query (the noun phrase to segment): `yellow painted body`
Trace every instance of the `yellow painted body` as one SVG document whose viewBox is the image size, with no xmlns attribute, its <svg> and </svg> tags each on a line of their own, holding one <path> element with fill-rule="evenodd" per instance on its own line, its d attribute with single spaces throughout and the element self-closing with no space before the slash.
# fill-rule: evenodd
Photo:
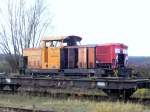
<svg viewBox="0 0 150 112">
<path fill-rule="evenodd" d="M 48 48 L 42 48 L 42 69 L 48 69 Z"/>
<path fill-rule="evenodd" d="M 48 48 L 48 68 L 53 69 L 60 69 L 60 48 Z"/>
<path fill-rule="evenodd" d="M 27 58 L 27 67 L 30 68 L 40 69 L 41 67 L 41 49 L 39 48 L 26 48 L 28 49 L 24 49 L 23 52 L 23 56 L 26 56 Z"/>
<path fill-rule="evenodd" d="M 52 47 L 48 48 L 42 48 L 42 69 L 60 69 L 60 48 L 55 48 Z"/>
</svg>

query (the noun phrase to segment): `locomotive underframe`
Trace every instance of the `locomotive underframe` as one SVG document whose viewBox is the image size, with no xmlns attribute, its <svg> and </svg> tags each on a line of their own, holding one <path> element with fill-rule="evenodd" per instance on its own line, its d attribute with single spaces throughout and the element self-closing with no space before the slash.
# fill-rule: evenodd
<svg viewBox="0 0 150 112">
<path fill-rule="evenodd" d="M 100 77 L 105 74 L 105 71 L 103 69 L 99 68 L 97 69 L 59 69 L 61 70 L 53 69 L 26 69 L 25 74 L 30 74 L 30 75 L 39 77 L 40 75 L 43 76 L 51 76 L 49 77 L 57 75 L 62 76 L 72 76 L 79 77 L 77 76 L 81 77 L 85 77 L 89 76 L 90 77 L 95 76 Z"/>
<path fill-rule="evenodd" d="M 42 76 L 51 76 L 49 77 L 57 75 L 58 76 L 63 76 L 80 77 L 78 78 L 83 77 L 110 77 L 108 76 L 113 77 L 131 77 L 132 75 L 132 70 L 131 68 L 127 68 L 123 67 L 123 68 L 118 69 L 115 71 L 112 69 L 97 68 L 89 69 L 85 69 L 87 68 L 83 69 L 79 68 L 73 69 L 28 69 L 22 70 L 25 72 L 19 72 L 26 75 L 29 74 L 33 76 L 39 77 Z"/>
</svg>

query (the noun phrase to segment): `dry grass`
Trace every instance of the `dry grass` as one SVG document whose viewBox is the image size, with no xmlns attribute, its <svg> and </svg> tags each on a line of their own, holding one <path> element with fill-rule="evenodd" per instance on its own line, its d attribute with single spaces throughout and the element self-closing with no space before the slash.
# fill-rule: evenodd
<svg viewBox="0 0 150 112">
<path fill-rule="evenodd" d="M 42 109 L 51 110 L 55 110 L 59 112 L 143 112 L 148 109 L 149 108 L 143 105 L 130 103 L 116 102 L 100 102 L 75 100 L 69 99 L 65 100 L 61 100 L 45 97 L 37 97 L 29 96 L 11 95 L 2 95 L 1 93 L 0 98 L 0 106 L 9 106 L 16 107 L 31 108 Z M 147 110 L 146 112 L 148 112 Z"/>
</svg>

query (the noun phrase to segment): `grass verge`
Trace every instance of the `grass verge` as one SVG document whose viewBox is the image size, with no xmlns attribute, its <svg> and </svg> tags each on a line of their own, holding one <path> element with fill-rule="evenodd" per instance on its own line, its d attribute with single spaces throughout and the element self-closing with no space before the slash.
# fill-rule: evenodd
<svg viewBox="0 0 150 112">
<path fill-rule="evenodd" d="M 83 100 L 61 99 L 62 100 L 46 97 L 31 96 L 21 95 L 8 95 L 0 94 L 0 106 L 18 107 L 33 109 L 37 109 L 52 110 L 59 112 L 146 112 L 150 111 L 149 107 L 143 105 L 131 103 L 117 102 L 108 102 L 103 101 L 99 102 Z"/>
</svg>

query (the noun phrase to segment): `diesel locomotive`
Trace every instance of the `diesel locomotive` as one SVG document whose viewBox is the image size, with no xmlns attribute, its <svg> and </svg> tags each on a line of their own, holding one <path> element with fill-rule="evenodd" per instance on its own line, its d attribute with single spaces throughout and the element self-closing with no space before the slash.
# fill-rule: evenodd
<svg viewBox="0 0 150 112">
<path fill-rule="evenodd" d="M 71 76 L 80 76 L 80 77 L 84 76 L 109 77 L 129 77 L 131 70 L 127 68 L 128 59 L 128 55 L 127 53 L 128 47 L 125 45 L 121 43 L 98 44 L 82 45 L 81 45 L 80 41 L 81 43 L 82 38 L 78 36 L 70 35 L 72 36 L 64 36 L 46 37 L 42 39 L 41 38 L 40 48 L 25 48 L 23 51 L 23 56 L 20 61 L 20 72 L 26 74 L 39 75 L 54 76 L 52 75 Z"/>
</svg>

